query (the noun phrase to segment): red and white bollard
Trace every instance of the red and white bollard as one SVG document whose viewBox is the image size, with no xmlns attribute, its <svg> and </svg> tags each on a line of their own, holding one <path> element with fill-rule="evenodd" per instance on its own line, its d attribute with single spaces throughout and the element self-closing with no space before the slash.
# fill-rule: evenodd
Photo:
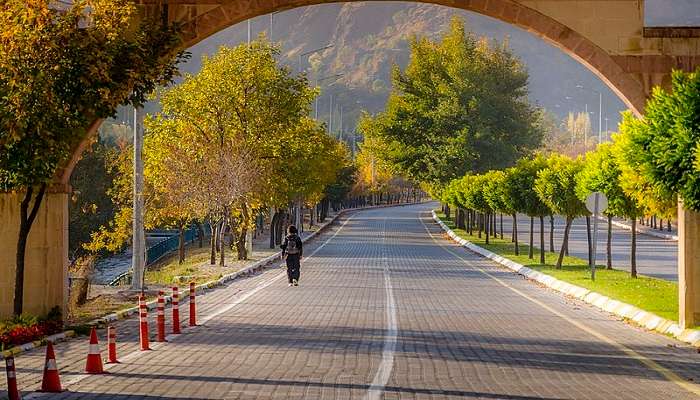
<svg viewBox="0 0 700 400">
<path fill-rule="evenodd" d="M 119 363 L 117 358 L 116 343 L 116 328 L 112 326 L 107 327 L 108 345 L 108 359 L 107 363 Z"/>
<path fill-rule="evenodd" d="M 181 334 L 180 327 L 179 304 L 179 296 L 178 287 L 172 287 L 172 318 L 173 322 L 172 331 L 173 334 Z"/>
<path fill-rule="evenodd" d="M 140 341 L 141 351 L 150 350 L 149 342 L 148 319 L 148 312 L 145 300 L 145 296 L 141 295 L 139 296 L 140 336 Z"/>
<path fill-rule="evenodd" d="M 5 358 L 6 363 L 7 385 L 8 394 L 9 400 L 21 400 L 21 395 L 18 389 L 17 385 L 16 372 L 14 360 L 14 357 L 10 356 L 10 357 Z"/>
<path fill-rule="evenodd" d="M 190 310 L 189 317 L 189 326 L 196 326 L 196 316 L 195 293 L 195 282 L 190 282 L 190 289 L 189 310 Z"/>
<path fill-rule="evenodd" d="M 157 342 L 165 342 L 165 309 L 164 292 L 160 290 L 158 294 L 157 305 Z"/>
</svg>

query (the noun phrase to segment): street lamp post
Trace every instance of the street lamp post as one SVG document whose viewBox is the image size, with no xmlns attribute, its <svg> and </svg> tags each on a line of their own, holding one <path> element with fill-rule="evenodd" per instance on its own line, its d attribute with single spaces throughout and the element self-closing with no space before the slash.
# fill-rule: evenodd
<svg viewBox="0 0 700 400">
<path fill-rule="evenodd" d="M 132 278 L 131 289 L 137 291 L 143 291 L 144 287 L 145 251 L 144 210 L 144 202 L 143 193 L 144 189 L 143 160 L 142 156 L 144 135 L 143 128 L 143 107 L 134 108 L 134 124 L 133 128 L 134 136 L 134 151 L 133 192 L 132 261 Z"/>
<path fill-rule="evenodd" d="M 599 119 L 598 124 L 598 143 L 600 144 L 602 141 L 602 92 L 599 91 L 594 89 L 585 88 L 584 86 L 580 85 L 576 85 L 576 87 L 582 90 L 585 90 L 598 94 L 599 100 L 599 111 L 598 115 Z"/>
<path fill-rule="evenodd" d="M 335 45 L 331 44 L 329 45 L 328 45 L 299 54 L 298 59 L 298 68 L 300 74 L 303 71 L 302 64 L 303 57 L 305 57 L 315 53 L 318 52 L 325 50 L 334 46 Z"/>
</svg>

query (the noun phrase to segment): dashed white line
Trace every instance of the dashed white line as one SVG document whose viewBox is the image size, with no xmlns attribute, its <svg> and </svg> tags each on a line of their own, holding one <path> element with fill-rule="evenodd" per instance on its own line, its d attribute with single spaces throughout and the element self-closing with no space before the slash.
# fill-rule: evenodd
<svg viewBox="0 0 700 400">
<path fill-rule="evenodd" d="M 388 259 L 386 253 L 382 259 L 385 291 L 386 297 L 386 321 L 387 327 L 382 354 L 382 359 L 379 367 L 365 397 L 368 400 L 377 400 L 381 398 L 392 372 L 394 363 L 394 355 L 396 347 L 398 334 L 398 327 L 396 313 L 396 307 L 394 298 L 389 266 Z M 386 217 L 383 222 L 382 245 L 386 247 Z"/>
</svg>

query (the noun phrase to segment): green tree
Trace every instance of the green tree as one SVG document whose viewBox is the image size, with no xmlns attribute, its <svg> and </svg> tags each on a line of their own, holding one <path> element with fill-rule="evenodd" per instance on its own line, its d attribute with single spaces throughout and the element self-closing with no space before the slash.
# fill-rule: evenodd
<svg viewBox="0 0 700 400">
<path fill-rule="evenodd" d="M 584 166 L 577 178 L 577 194 L 581 200 L 585 200 L 588 195 L 594 192 L 601 192 L 608 198 L 608 207 L 605 212 L 608 222 L 606 253 L 607 257 L 607 268 L 612 270 L 612 254 L 611 250 L 612 238 L 612 217 L 616 216 L 630 219 L 632 223 L 631 236 L 632 234 L 630 262 L 632 277 L 637 277 L 636 262 L 636 219 L 643 214 L 641 209 L 633 198 L 624 192 L 621 183 L 622 171 L 619 164 L 619 158 L 615 153 L 615 144 L 609 143 L 603 143 L 598 146 L 596 151 L 587 153 Z"/>
<path fill-rule="evenodd" d="M 489 237 L 492 230 L 490 219 L 492 211 L 486 195 L 488 177 L 485 175 L 466 175 L 459 181 L 458 198 L 460 202 L 466 206 L 466 207 L 481 213 L 479 225 L 479 238 L 483 227 L 485 237 L 485 242 L 489 244 Z"/>
<path fill-rule="evenodd" d="M 108 164 L 108 160 L 112 157 L 115 149 L 108 146 L 100 139 L 87 150 L 83 157 L 77 164 L 71 176 L 71 185 L 73 190 L 69 207 L 69 254 L 72 262 L 87 254 L 86 244 L 90 243 L 92 234 L 98 231 L 100 227 L 108 223 L 114 216 L 115 211 L 113 201 L 107 193 L 115 177 Z"/>
<path fill-rule="evenodd" d="M 659 87 L 654 88 L 652 95 L 645 108 L 644 119 L 638 119 L 628 115 L 624 118 L 620 129 L 628 131 L 631 135 L 631 141 L 642 150 L 632 155 L 645 167 L 641 171 L 649 181 L 670 193 L 676 193 L 688 209 L 700 211 L 700 176 L 697 172 L 696 166 L 700 157 L 700 121 L 698 117 L 700 108 L 700 68 L 691 74 L 675 70 L 672 75 L 672 91 L 668 92 Z"/>
<path fill-rule="evenodd" d="M 552 213 L 551 209 L 540 197 L 535 189 L 535 184 L 539 173 L 548 166 L 547 161 L 542 155 L 531 158 L 523 158 L 511 169 L 506 182 L 503 183 L 507 191 L 506 195 L 510 197 L 517 212 L 526 214 L 530 219 L 529 252 L 529 258 L 533 259 L 534 237 L 534 218 L 539 218 L 540 222 L 540 262 L 544 264 L 545 255 L 544 230 L 544 217 Z"/>
<path fill-rule="evenodd" d="M 556 265 L 557 270 L 561 268 L 565 251 L 568 245 L 569 235 L 572 222 L 577 217 L 589 214 L 584 204 L 578 197 L 576 192 L 577 176 L 583 167 L 583 162 L 579 159 L 575 160 L 565 156 L 554 154 L 547 159 L 547 167 L 539 171 L 534 187 L 539 198 L 556 214 L 564 216 L 566 220 L 563 242 Z"/>
<path fill-rule="evenodd" d="M 28 235 L 38 211 L 48 184 L 60 166 L 68 161 L 72 151 L 84 137 L 89 126 L 114 113 L 119 104 L 130 102 L 139 104 L 156 85 L 169 83 L 174 74 L 180 42 L 176 27 L 161 26 L 160 19 L 136 21 L 136 6 L 129 0 L 78 0 L 68 7 L 56 7 L 50 0 L 7 0 L 0 11 L 0 25 L 4 31 L 0 38 L 0 155 L 0 191 L 24 191 L 17 248 L 14 302 L 14 314 L 22 314 L 24 276 L 24 256 Z"/>
<path fill-rule="evenodd" d="M 462 20 L 455 18 L 439 43 L 424 38 L 411 40 L 411 58 L 404 72 L 395 67 L 393 73 L 393 88 L 384 112 L 372 117 L 365 116 L 359 123 L 359 130 L 367 137 L 376 137 L 386 144 L 382 157 L 406 176 L 418 181 L 446 183 L 469 172 L 480 172 L 512 165 L 517 159 L 539 147 L 543 135 L 538 122 L 539 114 L 527 101 L 528 75 L 522 63 L 504 45 L 477 39 L 474 35 L 466 32 Z"/>
</svg>

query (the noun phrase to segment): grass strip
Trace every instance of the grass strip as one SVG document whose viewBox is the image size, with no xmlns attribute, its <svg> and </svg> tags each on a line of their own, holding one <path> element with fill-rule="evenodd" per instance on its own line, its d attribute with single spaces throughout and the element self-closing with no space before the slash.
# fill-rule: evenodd
<svg viewBox="0 0 700 400">
<path fill-rule="evenodd" d="M 555 269 L 558 253 L 545 252 L 545 264 L 540 264 L 539 248 L 533 247 L 533 259 L 528 258 L 529 247 L 526 241 L 519 244 L 519 255 L 515 255 L 515 247 L 510 238 L 489 238 L 490 243 L 486 245 L 484 234 L 480 239 L 477 234 L 471 235 L 465 230 L 456 228 L 454 221 L 439 210 L 436 210 L 438 217 L 460 237 L 490 251 L 510 259 L 527 267 L 552 276 L 562 281 L 588 289 L 622 302 L 627 303 L 672 321 L 677 321 L 678 315 L 678 287 L 677 283 L 640 275 L 637 279 L 631 277 L 629 272 L 615 269 L 609 270 L 598 264 L 596 272 L 596 281 L 591 281 L 590 270 L 587 260 L 571 256 L 565 256 L 561 269 Z"/>
</svg>

